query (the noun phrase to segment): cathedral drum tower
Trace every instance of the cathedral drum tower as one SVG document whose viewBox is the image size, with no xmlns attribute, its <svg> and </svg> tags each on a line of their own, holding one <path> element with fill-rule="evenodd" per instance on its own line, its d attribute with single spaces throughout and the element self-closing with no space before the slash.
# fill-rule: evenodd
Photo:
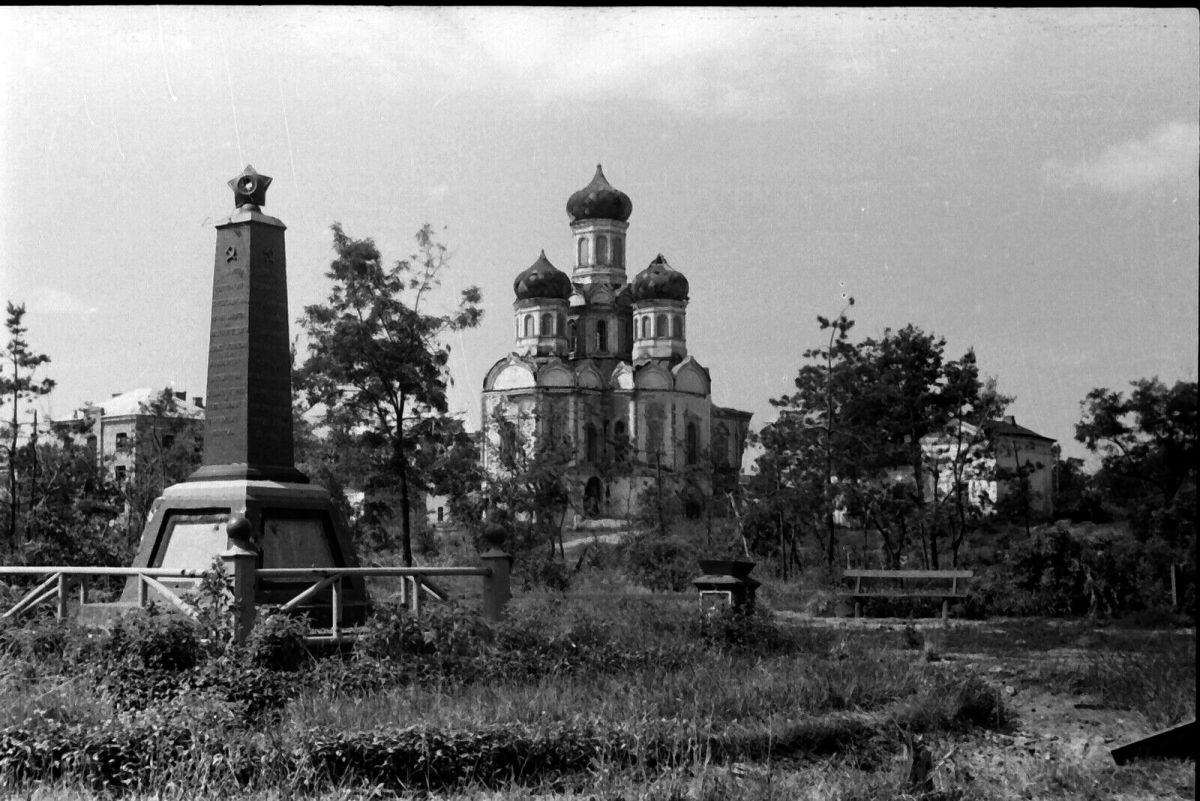
<svg viewBox="0 0 1200 801">
<path fill-rule="evenodd" d="M 166 489 L 153 505 L 133 566 L 207 570 L 218 555 L 235 545 L 255 551 L 258 568 L 356 567 L 349 536 L 338 526 L 330 496 L 295 467 L 293 449 L 291 367 L 283 222 L 261 211 L 271 179 L 249 167 L 228 183 L 234 193 L 235 211 L 217 227 L 208 365 L 208 381 L 203 464 L 187 480 Z M 259 580 L 256 587 L 256 603 L 283 603 L 295 596 L 307 582 Z M 366 615 L 367 596 L 361 579 L 347 580 L 343 622 L 352 623 Z M 328 590 L 301 609 L 310 613 L 318 624 L 329 621 L 330 595 Z M 135 599 L 136 585 L 131 582 L 126 588 L 123 600 Z"/>
</svg>

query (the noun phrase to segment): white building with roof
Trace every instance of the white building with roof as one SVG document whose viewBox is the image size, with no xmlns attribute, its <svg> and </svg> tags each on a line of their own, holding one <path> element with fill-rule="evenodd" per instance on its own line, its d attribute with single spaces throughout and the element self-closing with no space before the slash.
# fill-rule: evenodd
<svg viewBox="0 0 1200 801">
<path fill-rule="evenodd" d="M 185 392 L 145 387 L 115 394 L 102 404 L 86 403 L 68 419 L 51 421 L 51 428 L 59 439 L 92 450 L 96 463 L 119 482 L 131 476 L 138 462 L 138 448 L 151 441 L 164 451 L 189 439 L 198 453 L 203 449 L 204 399 L 198 396 L 189 400 Z"/>
</svg>

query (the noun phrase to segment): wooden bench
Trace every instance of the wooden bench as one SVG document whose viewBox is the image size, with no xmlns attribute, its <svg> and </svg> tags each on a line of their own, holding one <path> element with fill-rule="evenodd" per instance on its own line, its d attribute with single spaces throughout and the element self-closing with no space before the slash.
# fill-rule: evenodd
<svg viewBox="0 0 1200 801">
<path fill-rule="evenodd" d="M 844 597 L 854 598 L 855 618 L 862 617 L 862 599 L 884 597 L 907 597 L 916 598 L 925 597 L 942 598 L 942 618 L 948 618 L 950 600 L 966 597 L 969 581 L 974 575 L 972 570 L 896 570 L 846 569 L 842 575 L 843 581 L 854 580 L 853 589 L 843 588 L 840 593 Z"/>
</svg>

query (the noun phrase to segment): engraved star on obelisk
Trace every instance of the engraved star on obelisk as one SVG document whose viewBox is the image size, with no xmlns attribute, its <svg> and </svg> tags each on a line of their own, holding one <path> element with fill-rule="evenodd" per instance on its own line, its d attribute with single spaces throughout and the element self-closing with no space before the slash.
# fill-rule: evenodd
<svg viewBox="0 0 1200 801">
<path fill-rule="evenodd" d="M 246 205 L 260 206 L 265 205 L 265 197 L 266 191 L 272 181 L 272 177 L 259 174 L 251 165 L 247 165 L 241 174 L 228 181 L 228 185 L 235 193 L 235 204 L 239 207 Z"/>
</svg>

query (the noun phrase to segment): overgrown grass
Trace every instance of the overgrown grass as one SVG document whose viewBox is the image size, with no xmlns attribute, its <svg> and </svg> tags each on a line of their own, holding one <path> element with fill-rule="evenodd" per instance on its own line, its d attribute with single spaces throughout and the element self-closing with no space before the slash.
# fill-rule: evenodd
<svg viewBox="0 0 1200 801">
<path fill-rule="evenodd" d="M 566 597 L 514 604 L 509 622 L 490 627 L 468 612 L 436 607 L 418 622 L 397 609 L 382 609 L 354 656 L 316 660 L 296 648 L 297 627 L 274 620 L 252 648 L 224 651 L 204 644 L 169 620 L 133 620 L 114 637 L 55 628 L 0 632 L 0 796 L 51 786 L 82 794 L 90 789 L 166 797 L 368 797 L 371 793 L 419 790 L 442 796 L 514 798 L 585 791 L 603 798 L 895 798 L 901 783 L 899 731 L 946 739 L 1011 724 L 999 690 L 952 661 L 927 663 L 896 631 L 850 631 L 803 625 L 781 625 L 768 615 L 699 617 L 695 608 L 625 600 L 576 602 Z M 1156 642 L 1118 633 L 1089 672 L 1039 675 L 1080 692 L 1117 693 L 1122 670 L 1152 674 Z M 1000 635 L 970 635 L 951 628 L 938 648 L 1001 648 Z M 1158 675 L 1180 684 L 1179 665 L 1190 657 L 1194 688 L 1194 648 L 1164 652 Z M 1021 635 L 1051 641 L 1049 629 Z"/>
</svg>

